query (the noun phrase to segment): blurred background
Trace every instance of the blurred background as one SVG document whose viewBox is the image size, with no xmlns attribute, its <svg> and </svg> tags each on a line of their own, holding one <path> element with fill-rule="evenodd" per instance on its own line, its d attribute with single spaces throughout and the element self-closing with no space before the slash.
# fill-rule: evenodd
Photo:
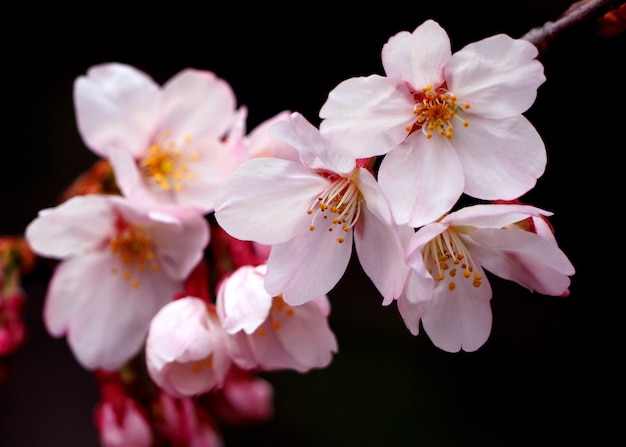
<svg viewBox="0 0 626 447">
<path fill-rule="evenodd" d="M 339 351 L 328 368 L 303 374 L 285 371 L 264 375 L 275 387 L 275 416 L 269 423 L 245 428 L 224 428 L 225 447 L 250 446 L 490 446 L 513 445 L 558 446 L 590 439 L 598 446 L 615 436 L 622 439 L 624 374 L 621 358 L 624 352 L 624 291 L 620 283 L 624 268 L 618 211 L 624 194 L 622 152 L 626 147 L 622 127 L 626 117 L 625 35 L 605 36 L 596 21 L 583 23 L 555 37 L 540 55 L 547 79 L 527 115 L 547 144 L 547 171 L 523 201 L 552 211 L 557 240 L 576 268 L 568 298 L 540 296 L 492 276 L 494 321 L 490 340 L 475 353 L 446 353 L 433 346 L 424 332 L 414 338 L 405 327 L 394 305 L 381 307 L 381 297 L 355 261 L 350 265 L 346 276 L 329 295 L 333 306 L 330 322 L 339 342 Z M 345 78 L 382 72 L 380 50 L 389 37 L 402 30 L 411 31 L 429 17 L 437 21 L 449 32 L 454 52 L 470 42 L 501 32 L 518 38 L 531 29 L 557 19 L 572 1 L 383 2 L 375 5 L 334 6 L 301 2 L 280 8 L 270 4 L 203 6 L 171 4 L 138 14 L 102 3 L 87 10 L 64 10 L 57 4 L 49 11 L 9 11 L 3 19 L 20 23 L 18 27 L 2 26 L 2 61 L 0 106 L 3 146 L 0 161 L 0 235 L 19 235 L 40 209 L 55 205 L 62 190 L 97 159 L 83 144 L 76 127 L 72 95 L 73 81 L 94 64 L 117 61 L 133 65 L 162 83 L 186 67 L 211 70 L 231 84 L 240 104 L 249 108 L 248 129 L 283 110 L 297 110 L 314 123 L 329 91 Z M 63 339 L 53 339 L 46 333 L 41 316 L 46 279 L 35 274 L 26 278 L 28 340 L 7 363 L 8 376 L 0 386 L 0 447 L 99 446 L 92 417 L 98 394 L 92 375 L 77 364 Z"/>
</svg>

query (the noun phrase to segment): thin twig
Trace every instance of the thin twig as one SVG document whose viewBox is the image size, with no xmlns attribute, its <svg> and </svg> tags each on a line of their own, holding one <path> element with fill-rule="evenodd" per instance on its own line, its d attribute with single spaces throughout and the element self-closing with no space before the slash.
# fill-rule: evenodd
<svg viewBox="0 0 626 447">
<path fill-rule="evenodd" d="M 532 43 L 541 51 L 546 51 L 549 42 L 565 31 L 586 21 L 598 19 L 608 12 L 618 7 L 624 1 L 612 0 L 584 0 L 573 3 L 563 15 L 558 20 L 546 22 L 543 26 L 531 29 L 520 38 L 527 40 Z"/>
</svg>

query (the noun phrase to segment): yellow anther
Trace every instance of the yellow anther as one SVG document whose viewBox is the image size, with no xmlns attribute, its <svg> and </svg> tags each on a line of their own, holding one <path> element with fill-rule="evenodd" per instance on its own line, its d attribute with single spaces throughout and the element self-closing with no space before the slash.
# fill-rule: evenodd
<svg viewBox="0 0 626 447">
<path fill-rule="evenodd" d="M 454 282 L 450 282 L 448 285 L 448 289 L 451 291 L 453 291 L 456 287 L 455 283 Z"/>
<path fill-rule="evenodd" d="M 271 322 L 272 329 L 277 330 L 279 330 L 281 327 L 281 323 L 278 321 L 275 320 Z"/>
<path fill-rule="evenodd" d="M 339 237 L 336 239 L 338 243 L 342 244 L 344 242 L 344 238 L 343 237 Z"/>
</svg>

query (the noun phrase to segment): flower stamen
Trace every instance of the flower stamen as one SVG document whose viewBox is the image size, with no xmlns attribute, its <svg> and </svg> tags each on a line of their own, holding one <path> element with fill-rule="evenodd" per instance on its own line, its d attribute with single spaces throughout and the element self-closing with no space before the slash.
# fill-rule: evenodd
<svg viewBox="0 0 626 447">
<path fill-rule="evenodd" d="M 122 277 L 130 283 L 132 288 L 137 288 L 140 284 L 136 275 L 144 272 L 149 267 L 152 272 L 159 271 L 160 267 L 157 261 L 151 238 L 147 230 L 139 226 L 135 226 L 128 224 L 123 224 L 117 235 L 110 240 L 110 249 L 111 253 L 118 256 L 121 261 L 121 270 L 117 266 L 112 268 L 111 273 L 115 275 L 122 271 Z"/>
<path fill-rule="evenodd" d="M 453 120 L 461 120 L 464 127 L 469 126 L 469 121 L 463 119 L 458 113 L 462 113 L 470 107 L 469 103 L 464 104 L 462 107 L 458 105 L 456 96 L 443 87 L 435 89 L 430 85 L 413 95 L 416 102 L 413 109 L 416 119 L 412 125 L 407 126 L 407 132 L 413 132 L 419 130 L 429 139 L 436 133 L 448 139 L 452 139 L 455 128 L 453 125 Z"/>
<path fill-rule="evenodd" d="M 148 155 L 140 161 L 140 167 L 150 183 L 164 191 L 181 191 L 184 187 L 184 182 L 194 180 L 195 176 L 190 167 L 190 163 L 197 161 L 200 156 L 196 153 L 188 154 L 176 145 L 176 141 L 166 139 L 170 136 L 169 132 L 164 132 L 161 138 L 150 146 Z M 184 139 L 184 143 L 188 143 L 192 139 L 188 136 Z"/>
<path fill-rule="evenodd" d="M 320 217 L 330 222 L 328 230 L 330 232 L 337 228 L 344 233 L 348 233 L 358 220 L 360 216 L 363 197 L 354 179 L 334 175 L 328 177 L 331 182 L 329 185 L 318 197 L 307 212 L 313 218 L 308 230 L 313 231 L 316 229 L 315 223 Z M 335 239 L 340 244 L 344 242 L 344 238 L 340 236 Z M 359 175 L 357 169 L 355 176 Z"/>
<path fill-rule="evenodd" d="M 454 291 L 457 285 L 455 281 L 465 279 L 471 280 L 474 287 L 480 287 L 482 283 L 482 278 L 480 274 L 474 271 L 474 263 L 461 239 L 453 229 L 447 229 L 424 246 L 422 253 L 426 265 L 430 266 L 429 272 L 438 283 L 447 279 L 448 283 L 447 286 L 450 291 Z M 460 276 L 459 271 L 463 273 Z"/>
</svg>

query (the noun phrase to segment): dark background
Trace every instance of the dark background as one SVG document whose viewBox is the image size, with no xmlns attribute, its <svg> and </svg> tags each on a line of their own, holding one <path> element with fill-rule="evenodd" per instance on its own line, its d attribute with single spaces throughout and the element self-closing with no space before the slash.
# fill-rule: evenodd
<svg viewBox="0 0 626 447">
<path fill-rule="evenodd" d="M 560 246 L 576 267 L 569 298 L 543 297 L 492 276 L 494 322 L 490 339 L 478 352 L 450 354 L 433 347 L 425 333 L 412 337 L 393 306 L 382 308 L 380 296 L 355 262 L 330 296 L 333 307 L 330 322 L 338 338 L 339 350 L 330 367 L 305 374 L 278 372 L 265 375 L 275 386 L 275 417 L 269 424 L 243 429 L 224 429 L 225 446 L 490 446 L 513 445 L 558 446 L 590 440 L 597 446 L 610 439 L 623 439 L 623 365 L 624 270 L 621 215 L 626 92 L 625 39 L 599 37 L 596 24 L 586 23 L 556 37 L 540 56 L 547 78 L 527 116 L 545 140 L 548 153 L 547 171 L 524 200 L 555 213 L 552 220 Z M 150 74 L 160 84 L 187 66 L 210 70 L 231 83 L 240 103 L 249 107 L 248 129 L 284 109 L 298 110 L 314 123 L 328 92 L 345 78 L 382 72 L 380 50 L 388 38 L 402 29 L 410 31 L 430 17 L 447 29 L 454 49 L 501 31 L 515 37 L 558 17 L 571 4 L 567 1 L 519 1 L 491 2 L 392 2 L 335 6 L 294 2 L 288 7 L 230 5 L 194 7 L 180 3 L 134 13 L 103 4 L 86 11 L 61 9 L 29 11 L 7 11 L 1 33 L 3 66 L 1 80 L 0 234 L 19 235 L 40 209 L 54 205 L 62 189 L 96 160 L 77 134 L 72 99 L 72 82 L 92 65 L 112 61 L 128 63 Z M 29 341 L 11 360 L 8 380 L 0 385 L 0 447 L 98 446 L 91 415 L 98 396 L 91 375 L 76 364 L 63 339 L 49 338 L 40 318 L 46 283 L 35 275 L 25 279 Z"/>
</svg>

